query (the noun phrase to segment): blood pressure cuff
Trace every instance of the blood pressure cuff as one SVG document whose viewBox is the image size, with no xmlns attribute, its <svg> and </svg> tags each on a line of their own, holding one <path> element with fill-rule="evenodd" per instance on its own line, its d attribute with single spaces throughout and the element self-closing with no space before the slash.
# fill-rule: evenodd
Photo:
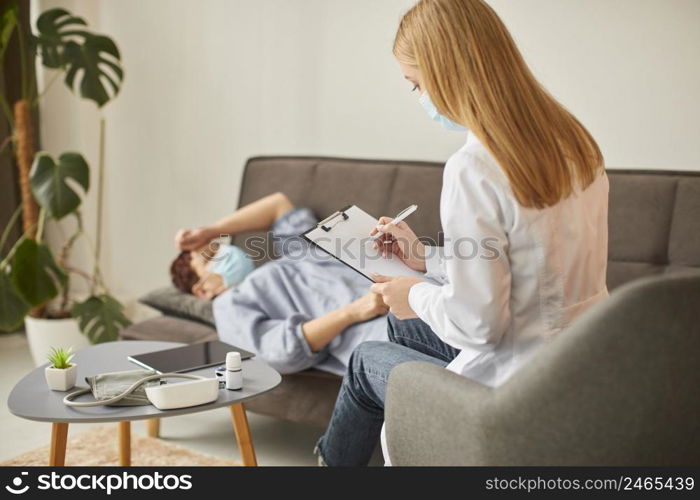
<svg viewBox="0 0 700 500">
<path fill-rule="evenodd" d="M 94 398 L 99 401 L 107 400 L 121 394 L 136 382 L 145 377 L 156 374 L 154 370 L 133 370 L 119 372 L 107 373 L 86 377 L 85 379 L 90 388 Z M 159 380 L 154 380 L 145 383 L 138 387 L 134 391 L 110 406 L 142 406 L 151 404 L 146 396 L 145 387 L 148 385 L 159 385 Z"/>
</svg>

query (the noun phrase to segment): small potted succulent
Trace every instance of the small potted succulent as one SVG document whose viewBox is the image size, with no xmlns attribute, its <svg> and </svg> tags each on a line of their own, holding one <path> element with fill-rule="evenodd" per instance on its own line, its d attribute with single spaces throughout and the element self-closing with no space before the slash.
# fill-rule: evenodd
<svg viewBox="0 0 700 500">
<path fill-rule="evenodd" d="M 74 355 L 72 348 L 67 349 L 54 347 L 48 356 L 48 360 L 51 364 L 45 368 L 45 377 L 49 388 L 55 391 L 67 391 L 75 386 L 77 375 L 77 364 L 71 362 Z"/>
</svg>

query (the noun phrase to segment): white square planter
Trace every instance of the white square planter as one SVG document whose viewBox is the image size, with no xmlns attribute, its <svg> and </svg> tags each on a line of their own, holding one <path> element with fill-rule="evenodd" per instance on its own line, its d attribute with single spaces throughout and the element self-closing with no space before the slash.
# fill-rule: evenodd
<svg viewBox="0 0 700 500">
<path fill-rule="evenodd" d="M 77 375 L 77 365 L 73 364 L 70 368 L 64 369 L 58 369 L 48 365 L 45 369 L 45 377 L 49 388 L 55 391 L 65 391 L 69 390 L 75 386 Z"/>
</svg>

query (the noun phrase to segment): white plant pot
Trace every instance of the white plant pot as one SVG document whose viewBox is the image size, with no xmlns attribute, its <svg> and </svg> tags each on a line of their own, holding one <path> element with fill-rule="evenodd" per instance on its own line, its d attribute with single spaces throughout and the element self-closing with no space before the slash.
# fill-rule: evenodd
<svg viewBox="0 0 700 500">
<path fill-rule="evenodd" d="M 77 365 L 73 364 L 72 366 L 66 369 L 58 369 L 48 365 L 45 369 L 45 376 L 47 384 L 51 390 L 58 391 L 66 391 L 71 389 L 75 386 L 77 374 Z"/>
<path fill-rule="evenodd" d="M 32 357 L 36 366 L 40 366 L 47 362 L 47 357 L 50 352 L 52 347 L 57 347 L 68 348 L 72 346 L 74 353 L 90 345 L 89 341 L 85 335 L 80 331 L 77 321 L 72 318 L 60 319 L 53 319 L 35 318 L 27 316 L 25 319 L 25 329 Z"/>
</svg>

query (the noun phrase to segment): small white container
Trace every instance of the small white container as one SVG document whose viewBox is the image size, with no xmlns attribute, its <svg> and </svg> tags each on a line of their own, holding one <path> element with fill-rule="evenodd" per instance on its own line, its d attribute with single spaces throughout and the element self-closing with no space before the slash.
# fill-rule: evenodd
<svg viewBox="0 0 700 500">
<path fill-rule="evenodd" d="M 73 365 L 66 369 L 59 369 L 52 366 L 47 366 L 45 369 L 45 376 L 47 384 L 51 390 L 58 391 L 66 391 L 71 389 L 75 386 L 77 375 L 77 364 L 71 364 Z"/>
<path fill-rule="evenodd" d="M 231 390 L 241 390 L 243 385 L 242 364 L 241 356 L 239 352 L 232 351 L 232 352 L 227 353 L 226 360 L 226 389 Z"/>
</svg>

